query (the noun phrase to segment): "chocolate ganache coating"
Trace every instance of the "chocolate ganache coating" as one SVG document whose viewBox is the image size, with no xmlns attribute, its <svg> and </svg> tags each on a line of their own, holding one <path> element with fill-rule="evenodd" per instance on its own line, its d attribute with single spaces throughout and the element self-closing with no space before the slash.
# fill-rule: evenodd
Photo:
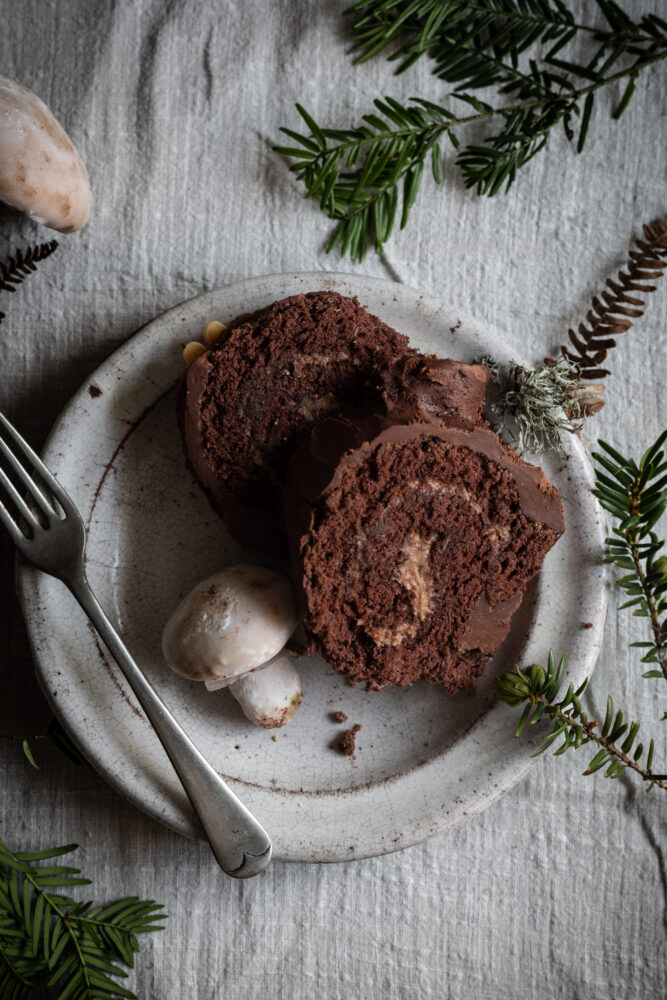
<svg viewBox="0 0 667 1000">
<path fill-rule="evenodd" d="M 412 359 L 380 381 L 379 396 L 354 414 L 325 418 L 294 451 L 284 492 L 284 515 L 310 649 L 319 649 L 335 668 L 374 689 L 390 684 L 408 684 L 420 678 L 444 685 L 449 692 L 470 688 L 508 631 L 511 617 L 547 552 L 564 530 L 563 508 L 557 492 L 539 469 L 526 463 L 479 420 L 486 376 L 456 362 Z M 443 377 L 435 383 L 445 392 L 448 380 L 453 386 L 448 406 L 434 398 L 434 385 L 420 385 L 434 369 Z M 414 381 L 414 372 L 421 367 L 421 378 Z"/>
<path fill-rule="evenodd" d="M 415 354 L 402 358 L 387 370 L 378 373 L 372 381 L 371 405 L 386 413 L 391 422 L 400 423 L 440 421 L 449 416 L 456 416 L 459 421 L 475 424 L 480 423 L 490 372 L 485 366 L 464 363 L 432 355 Z"/>
</svg>

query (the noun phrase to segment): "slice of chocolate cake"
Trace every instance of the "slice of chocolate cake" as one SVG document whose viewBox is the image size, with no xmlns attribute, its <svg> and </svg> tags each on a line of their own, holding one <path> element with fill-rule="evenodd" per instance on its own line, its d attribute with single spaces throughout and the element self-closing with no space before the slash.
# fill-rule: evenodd
<svg viewBox="0 0 667 1000">
<path fill-rule="evenodd" d="M 413 353 L 407 339 L 361 307 L 356 299 L 325 291 L 294 296 L 274 303 L 259 312 L 235 319 L 222 338 L 192 364 L 187 375 L 184 411 L 184 429 L 187 452 L 192 468 L 237 539 L 256 548 L 276 549 L 285 542 L 279 524 L 280 486 L 284 481 L 287 461 L 299 437 L 322 417 L 361 402 L 367 379 L 387 369 L 400 358 Z"/>
<path fill-rule="evenodd" d="M 546 553 L 564 530 L 563 510 L 557 491 L 548 483 L 541 470 L 523 461 L 488 428 L 474 422 L 475 408 L 457 416 L 425 421 L 418 423 L 401 423 L 407 405 L 385 393 L 385 412 L 363 412 L 354 417 L 327 418 L 315 428 L 294 454 L 285 495 L 285 515 L 311 650 L 319 648 L 334 668 L 376 690 L 386 685 L 406 685 L 420 678 L 443 685 L 448 692 L 470 688 L 505 636 L 528 581 L 537 572 Z M 408 413 L 422 397 L 414 384 L 408 393 Z"/>
</svg>

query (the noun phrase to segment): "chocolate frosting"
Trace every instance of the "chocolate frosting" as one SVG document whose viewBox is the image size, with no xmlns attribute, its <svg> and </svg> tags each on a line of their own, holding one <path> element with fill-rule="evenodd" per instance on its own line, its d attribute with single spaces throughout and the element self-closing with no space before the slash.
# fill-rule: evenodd
<svg viewBox="0 0 667 1000">
<path fill-rule="evenodd" d="M 202 445 L 205 434 L 201 403 L 209 381 L 211 367 L 216 361 L 211 352 L 206 352 L 190 366 L 187 376 L 187 391 L 182 409 L 183 433 L 188 461 L 196 477 L 207 492 L 212 505 L 225 521 L 232 536 L 246 546 L 277 554 L 284 554 L 285 548 L 282 525 L 272 510 L 261 507 L 252 507 L 249 503 L 239 499 L 222 481 Z"/>
<path fill-rule="evenodd" d="M 522 602 L 523 592 L 517 593 L 493 607 L 489 603 L 483 590 L 476 605 L 470 617 L 467 630 L 459 641 L 458 645 L 460 649 L 465 651 L 478 649 L 483 653 L 490 656 L 494 654 L 506 636 L 509 630 L 512 616 Z"/>
<path fill-rule="evenodd" d="M 490 372 L 483 366 L 466 364 L 433 356 L 416 355 L 402 359 L 376 379 L 373 395 L 353 413 L 327 417 L 314 427 L 292 456 L 288 476 L 293 482 L 287 489 L 287 496 L 300 496 L 310 504 L 315 503 L 321 492 L 334 478 L 337 465 L 363 461 L 379 443 L 406 441 L 418 436 L 431 434 L 455 446 L 467 447 L 486 456 L 511 473 L 518 489 L 524 514 L 531 519 L 545 524 L 560 534 L 564 529 L 563 509 L 557 492 L 548 482 L 541 469 L 522 460 L 515 449 L 507 445 L 482 421 L 481 412 Z"/>
<path fill-rule="evenodd" d="M 463 423 L 479 424 L 490 372 L 485 366 L 467 364 L 435 356 L 417 355 L 402 358 L 388 371 L 378 376 L 376 384 L 377 395 L 385 411 L 391 414 L 395 423 L 404 423 L 440 421 L 445 417 L 455 415 Z"/>
<path fill-rule="evenodd" d="M 310 529 L 314 506 L 325 489 L 335 489 L 342 467 L 364 461 L 379 444 L 408 441 L 421 437 L 435 437 L 455 447 L 465 447 L 482 454 L 510 473 L 517 487 L 523 512 L 527 518 L 544 524 L 560 535 L 565 529 L 563 509 L 559 494 L 547 480 L 541 469 L 522 460 L 514 449 L 504 444 L 495 433 L 485 426 L 471 426 L 454 418 L 426 423 L 395 424 L 396 410 L 383 413 L 360 412 L 355 416 L 328 417 L 315 427 L 296 450 L 290 463 L 287 484 L 284 493 L 284 517 L 291 549 L 295 553 L 301 537 Z"/>
</svg>

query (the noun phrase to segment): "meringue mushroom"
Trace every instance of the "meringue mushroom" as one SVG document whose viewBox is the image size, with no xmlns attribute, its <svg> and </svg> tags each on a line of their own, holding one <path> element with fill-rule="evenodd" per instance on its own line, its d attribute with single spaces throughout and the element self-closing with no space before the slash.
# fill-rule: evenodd
<svg viewBox="0 0 667 1000">
<path fill-rule="evenodd" d="M 71 140 L 47 106 L 29 88 L 0 73 L 0 200 L 23 212 L 34 221 L 65 233 L 81 229 L 89 219 L 91 207 L 91 191 L 87 171 Z"/>
<path fill-rule="evenodd" d="M 284 726 L 303 699 L 299 677 L 284 647 L 297 625 L 297 616 L 291 584 L 282 574 L 261 566 L 237 565 L 227 567 L 196 585 L 177 606 L 165 626 L 162 637 L 162 649 L 167 664 L 174 672 L 191 680 L 203 681 L 209 691 L 228 686 L 250 722 L 265 728 Z"/>
</svg>

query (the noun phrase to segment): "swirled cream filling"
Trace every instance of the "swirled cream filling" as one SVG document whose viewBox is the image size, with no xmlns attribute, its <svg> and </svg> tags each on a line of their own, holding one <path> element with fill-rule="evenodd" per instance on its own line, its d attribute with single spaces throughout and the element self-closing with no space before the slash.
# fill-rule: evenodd
<svg viewBox="0 0 667 1000">
<path fill-rule="evenodd" d="M 364 613 L 360 596 L 352 594 L 359 614 L 355 624 L 364 630 L 377 646 L 399 647 L 406 638 L 413 638 L 417 635 L 420 625 L 434 610 L 436 591 L 436 583 L 431 566 L 431 552 L 436 540 L 435 534 L 426 538 L 413 531 L 406 539 L 400 551 L 394 576 L 401 588 L 407 592 L 413 617 L 411 621 L 402 621 L 394 626 L 371 624 Z M 465 487 L 451 485 L 435 479 L 409 481 L 408 487 L 415 492 L 455 496 L 459 498 L 477 514 L 482 522 L 484 534 L 493 548 L 500 548 L 509 542 L 509 530 L 505 526 L 490 521 L 484 509 Z M 365 535 L 359 535 L 356 541 L 358 549 L 362 550 L 368 541 Z M 387 506 L 391 507 L 401 502 L 401 498 L 394 498 Z M 448 539 L 443 539 L 444 548 L 448 545 Z"/>
</svg>

